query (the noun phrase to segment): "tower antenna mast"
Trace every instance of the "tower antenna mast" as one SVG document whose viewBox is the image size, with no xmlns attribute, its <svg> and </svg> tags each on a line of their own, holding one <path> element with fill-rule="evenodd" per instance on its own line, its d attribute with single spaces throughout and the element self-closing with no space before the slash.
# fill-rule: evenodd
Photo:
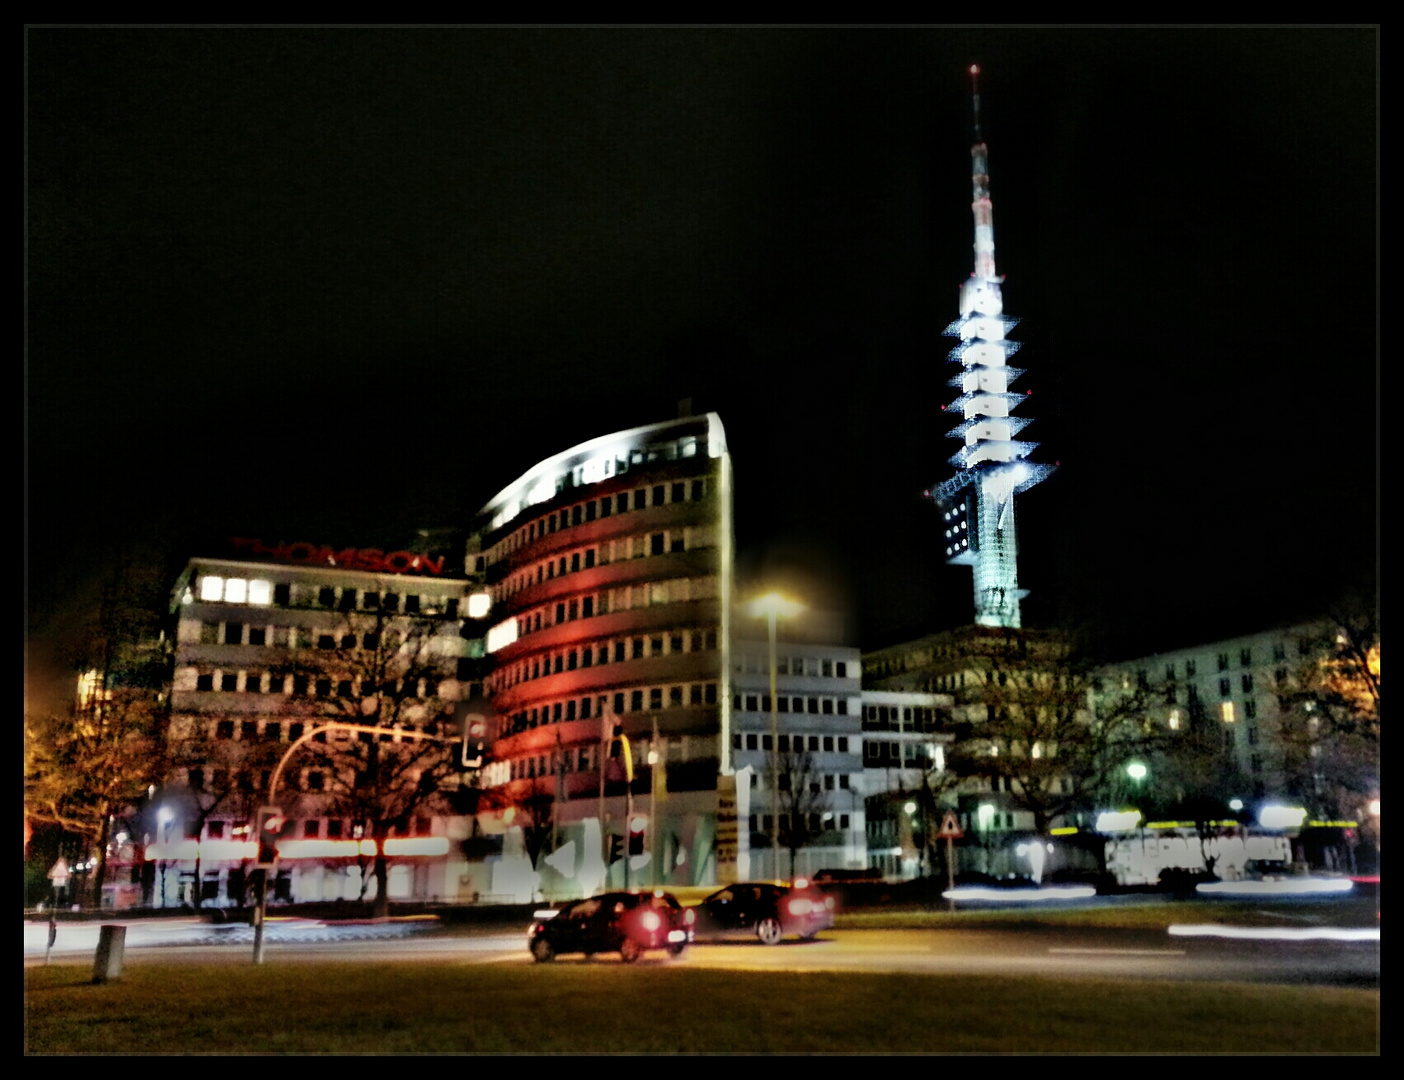
<svg viewBox="0 0 1404 1080">
<path fill-rule="evenodd" d="M 972 211 L 974 223 L 974 268 L 960 291 L 960 317 L 943 332 L 960 340 L 946 358 L 961 369 L 947 382 L 959 395 L 942 409 L 957 421 L 950 434 L 961 441 L 960 450 L 949 460 L 957 473 L 932 492 L 943 512 L 944 548 L 948 563 L 972 566 L 976 625 L 1020 628 L 1020 601 L 1027 593 L 1018 586 L 1014 497 L 1047 476 L 1052 468 L 1025 460 L 1038 444 L 1016 438 L 1030 418 L 1011 415 L 1028 395 L 1010 392 L 1010 386 L 1024 371 L 1007 364 L 1020 345 L 1004 336 L 1019 321 L 1003 314 L 1002 279 L 996 272 L 988 157 L 980 120 L 979 65 L 970 65 L 974 131 L 972 158 Z"/>
</svg>

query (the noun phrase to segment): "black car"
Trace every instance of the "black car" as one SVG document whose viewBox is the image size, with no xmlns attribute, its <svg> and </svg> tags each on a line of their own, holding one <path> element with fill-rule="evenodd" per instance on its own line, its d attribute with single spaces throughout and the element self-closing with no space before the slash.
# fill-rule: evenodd
<svg viewBox="0 0 1404 1080">
<path fill-rule="evenodd" d="M 831 928 L 834 922 L 834 901 L 817 888 L 798 881 L 792 885 L 768 882 L 747 882 L 727 886 L 703 900 L 697 909 L 696 935 L 700 939 L 719 940 L 754 936 L 767 945 L 777 944 L 787 935 L 796 935 L 804 940 L 810 940 L 823 930 Z"/>
<path fill-rule="evenodd" d="M 529 933 L 529 948 L 536 962 L 547 962 L 562 953 L 582 953 L 588 957 L 596 953 L 618 951 L 624 963 L 637 961 L 647 949 L 666 949 L 670 956 L 680 956 L 692 939 L 693 912 L 682 908 L 674 896 L 662 890 L 649 892 L 615 892 L 577 901 L 554 913 L 540 912 Z"/>
</svg>

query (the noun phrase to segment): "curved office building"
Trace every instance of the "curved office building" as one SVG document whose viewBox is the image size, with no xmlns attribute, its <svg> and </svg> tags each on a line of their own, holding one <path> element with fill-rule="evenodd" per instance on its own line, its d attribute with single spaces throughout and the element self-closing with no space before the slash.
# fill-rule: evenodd
<svg viewBox="0 0 1404 1080">
<path fill-rule="evenodd" d="M 487 503 L 476 520 L 477 567 L 494 601 L 486 646 L 495 667 L 488 683 L 493 709 L 492 752 L 482 780 L 512 837 L 519 826 L 524 855 L 537 858 L 542 887 L 552 893 L 591 892 L 605 875 L 615 884 L 688 884 L 716 880 L 715 828 L 718 774 L 731 772 L 728 663 L 732 552 L 730 460 L 720 419 L 709 413 L 620 432 L 585 442 L 536 465 Z"/>
</svg>

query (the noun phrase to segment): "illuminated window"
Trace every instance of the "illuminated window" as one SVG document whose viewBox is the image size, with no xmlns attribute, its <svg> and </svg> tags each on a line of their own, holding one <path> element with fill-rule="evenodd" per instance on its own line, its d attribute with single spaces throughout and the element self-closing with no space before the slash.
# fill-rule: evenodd
<svg viewBox="0 0 1404 1080">
<path fill-rule="evenodd" d="M 256 579 L 248 582 L 248 603 L 259 605 L 269 605 L 272 600 L 272 582 Z"/>
<path fill-rule="evenodd" d="M 1224 722 L 1231 723 L 1236 720 L 1234 705 L 1233 701 L 1226 701 L 1221 704 L 1221 715 Z"/>
<path fill-rule="evenodd" d="M 219 601 L 223 596 L 224 579 L 220 577 L 214 576 L 207 576 L 200 579 L 200 600 L 205 601 Z"/>
<path fill-rule="evenodd" d="M 1178 730 L 1181 722 L 1181 713 L 1179 709 L 1171 709 L 1168 718 L 1168 725 L 1171 730 Z"/>
</svg>

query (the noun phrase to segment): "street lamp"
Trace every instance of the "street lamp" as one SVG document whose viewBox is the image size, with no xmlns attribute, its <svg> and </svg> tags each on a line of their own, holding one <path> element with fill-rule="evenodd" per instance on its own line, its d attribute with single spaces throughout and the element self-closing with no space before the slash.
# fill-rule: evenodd
<svg viewBox="0 0 1404 1080">
<path fill-rule="evenodd" d="M 167 900 L 167 871 L 170 859 L 169 843 L 170 827 L 175 817 L 175 811 L 170 806 L 162 806 L 158 812 L 158 835 L 161 846 L 161 853 L 162 857 L 159 864 L 161 893 L 160 906 L 165 908 Z"/>
<path fill-rule="evenodd" d="M 779 775 L 777 697 L 777 662 L 776 655 L 777 621 L 779 617 L 793 618 L 805 609 L 803 605 L 772 592 L 752 601 L 749 606 L 749 614 L 753 617 L 766 617 L 768 626 L 771 746 L 772 863 L 779 879 Z"/>
</svg>

